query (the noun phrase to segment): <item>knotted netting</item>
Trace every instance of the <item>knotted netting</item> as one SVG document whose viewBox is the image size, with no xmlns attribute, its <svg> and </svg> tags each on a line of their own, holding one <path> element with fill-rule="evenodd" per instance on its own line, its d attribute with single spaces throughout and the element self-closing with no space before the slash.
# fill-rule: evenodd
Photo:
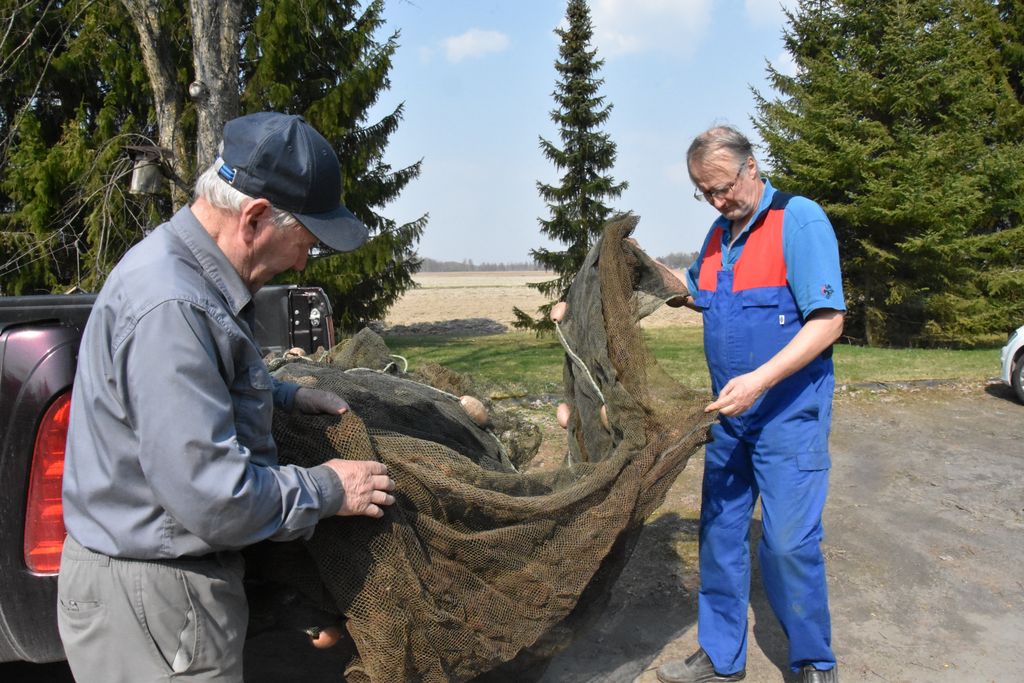
<svg viewBox="0 0 1024 683">
<path fill-rule="evenodd" d="M 628 215 L 609 224 L 573 282 L 558 332 L 566 351 L 564 377 L 566 401 L 570 407 L 565 464 L 552 472 L 519 472 L 496 433 L 470 419 L 454 395 L 381 369 L 347 369 L 341 364 L 294 362 L 275 370 L 280 378 L 338 393 L 348 401 L 352 410 L 342 418 L 281 413 L 275 417 L 274 432 L 282 462 L 310 466 L 334 457 L 382 460 L 397 484 L 396 501 L 382 519 L 334 518 L 322 521 L 305 547 L 313 567 L 289 567 L 284 573 L 312 599 L 344 617 L 357 651 L 343 675 L 352 682 L 524 680 L 541 672 L 548 658 L 568 644 L 573 629 L 598 612 L 628 558 L 646 518 L 657 508 L 689 458 L 708 438 L 707 394 L 686 388 L 662 371 L 644 344 L 638 321 L 673 296 L 684 295 L 628 237 L 639 219 Z"/>
</svg>

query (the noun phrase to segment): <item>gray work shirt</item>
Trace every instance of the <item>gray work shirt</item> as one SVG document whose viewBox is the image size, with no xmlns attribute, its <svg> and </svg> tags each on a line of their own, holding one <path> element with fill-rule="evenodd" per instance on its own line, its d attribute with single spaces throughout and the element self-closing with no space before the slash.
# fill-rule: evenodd
<svg viewBox="0 0 1024 683">
<path fill-rule="evenodd" d="M 69 532 L 81 545 L 109 556 L 140 559 L 164 559 L 237 549 L 265 539 L 284 540 L 310 536 L 318 520 L 338 512 L 343 498 L 338 477 L 328 467 L 279 466 L 271 431 L 273 404 L 289 410 L 298 386 L 278 382 L 269 375 L 252 332 L 253 308 L 251 293 L 224 254 L 187 207 L 130 250 L 111 273 L 97 299 L 83 335 L 72 399 L 63 488 L 64 521 Z"/>
</svg>

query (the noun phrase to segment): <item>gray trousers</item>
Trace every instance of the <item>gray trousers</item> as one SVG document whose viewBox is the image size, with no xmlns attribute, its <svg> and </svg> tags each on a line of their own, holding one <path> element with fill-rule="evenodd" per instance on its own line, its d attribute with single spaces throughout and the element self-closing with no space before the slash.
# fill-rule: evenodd
<svg viewBox="0 0 1024 683">
<path fill-rule="evenodd" d="M 205 558 L 150 561 L 117 559 L 87 550 L 68 535 L 64 547 L 58 584 L 58 627 L 70 667 L 77 683 L 133 683 L 183 681 L 210 681 L 242 683 L 243 648 L 248 618 L 248 607 L 243 587 L 244 563 L 239 553 L 219 553 Z"/>
</svg>

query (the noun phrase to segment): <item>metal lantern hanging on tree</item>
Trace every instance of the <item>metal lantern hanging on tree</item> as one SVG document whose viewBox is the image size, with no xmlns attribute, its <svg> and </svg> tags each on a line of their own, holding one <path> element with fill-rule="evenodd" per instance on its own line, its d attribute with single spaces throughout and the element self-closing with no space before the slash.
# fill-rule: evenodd
<svg viewBox="0 0 1024 683">
<path fill-rule="evenodd" d="M 170 150 L 152 145 L 129 145 L 124 147 L 134 164 L 129 191 L 133 194 L 162 194 L 165 190 L 164 183 L 167 177 L 164 165 L 164 159 L 171 156 Z"/>
</svg>

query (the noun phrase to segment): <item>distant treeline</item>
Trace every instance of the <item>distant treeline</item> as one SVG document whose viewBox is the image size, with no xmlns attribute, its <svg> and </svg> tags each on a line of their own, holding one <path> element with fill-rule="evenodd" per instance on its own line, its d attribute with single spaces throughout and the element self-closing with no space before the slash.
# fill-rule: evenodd
<svg viewBox="0 0 1024 683">
<path fill-rule="evenodd" d="M 698 257 L 699 252 L 673 252 L 665 256 L 656 259 L 674 269 L 684 269 L 691 265 Z"/>
<path fill-rule="evenodd" d="M 496 263 L 483 262 L 478 264 L 470 259 L 459 261 L 441 261 L 423 257 L 420 272 L 470 272 L 474 271 L 489 272 L 520 271 L 541 271 L 543 267 L 532 261 L 528 262 Z"/>
<path fill-rule="evenodd" d="M 476 263 L 470 259 L 459 261 L 442 261 L 423 257 L 420 272 L 475 272 L 542 271 L 544 267 L 534 262 L 492 263 L 488 262 Z M 698 252 L 674 252 L 656 259 L 675 269 L 683 269 L 690 265 L 697 258 Z"/>
</svg>

